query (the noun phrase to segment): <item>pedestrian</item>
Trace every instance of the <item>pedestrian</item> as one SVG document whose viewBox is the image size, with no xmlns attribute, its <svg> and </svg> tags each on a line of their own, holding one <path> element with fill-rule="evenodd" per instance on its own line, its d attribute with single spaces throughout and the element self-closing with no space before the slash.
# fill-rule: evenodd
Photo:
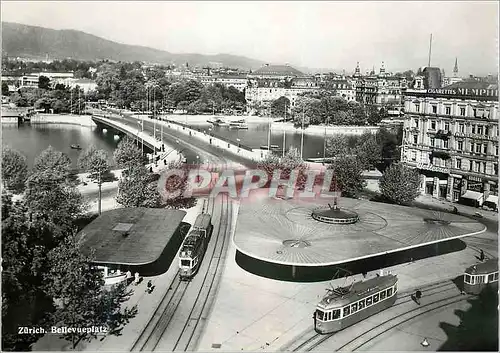
<svg viewBox="0 0 500 353">
<path fill-rule="evenodd" d="M 148 293 L 151 293 L 152 289 L 152 282 L 150 279 L 147 284 L 147 289 Z"/>
<path fill-rule="evenodd" d="M 481 250 L 480 253 L 480 261 L 484 261 L 485 259 L 485 255 L 483 250 Z"/>
<path fill-rule="evenodd" d="M 127 284 L 129 284 L 132 278 L 132 275 L 130 270 L 129 269 L 126 273 L 126 278 Z"/>
<path fill-rule="evenodd" d="M 415 294 L 415 297 L 418 304 L 420 305 L 420 299 L 422 296 L 422 294 L 420 290 L 417 290 Z"/>
<path fill-rule="evenodd" d="M 134 283 L 135 281 L 135 285 L 138 285 L 140 281 L 139 273 L 137 272 L 135 272 L 134 277 L 135 275 Z"/>
</svg>

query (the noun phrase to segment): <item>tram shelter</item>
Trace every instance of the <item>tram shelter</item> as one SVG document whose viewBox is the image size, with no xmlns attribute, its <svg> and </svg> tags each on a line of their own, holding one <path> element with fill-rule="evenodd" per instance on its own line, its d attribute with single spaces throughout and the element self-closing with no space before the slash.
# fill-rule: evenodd
<svg viewBox="0 0 500 353">
<path fill-rule="evenodd" d="M 185 232 L 182 221 L 186 214 L 185 211 L 177 210 L 142 208 L 122 208 L 104 212 L 97 218 L 78 233 L 77 238 L 80 242 L 80 248 L 84 254 L 89 254 L 94 250 L 94 262 L 103 273 L 105 284 L 114 284 L 126 280 L 126 272 L 131 271 L 132 275 L 137 272 L 141 275 L 154 271 L 162 267 L 167 270 L 181 243 Z"/>
</svg>

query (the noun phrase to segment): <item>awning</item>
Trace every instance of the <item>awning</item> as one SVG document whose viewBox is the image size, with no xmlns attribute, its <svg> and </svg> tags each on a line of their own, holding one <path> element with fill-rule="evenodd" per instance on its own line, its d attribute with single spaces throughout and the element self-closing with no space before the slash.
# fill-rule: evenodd
<svg viewBox="0 0 500 353">
<path fill-rule="evenodd" d="M 474 200 L 478 200 L 477 201 L 483 198 L 483 194 L 479 192 L 468 190 L 460 197 L 463 198 Z"/>
<path fill-rule="evenodd" d="M 494 195 L 489 195 L 487 199 L 486 198 L 486 202 L 490 202 L 496 204 L 498 207 L 498 196 Z"/>
</svg>

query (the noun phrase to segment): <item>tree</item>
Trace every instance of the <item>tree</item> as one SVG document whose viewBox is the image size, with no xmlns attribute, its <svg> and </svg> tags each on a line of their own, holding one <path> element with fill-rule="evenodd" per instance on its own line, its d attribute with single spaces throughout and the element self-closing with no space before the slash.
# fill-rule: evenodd
<svg viewBox="0 0 500 353">
<path fill-rule="evenodd" d="M 104 282 L 102 272 L 94 268 L 93 261 L 94 257 L 92 252 L 85 254 L 75 236 L 68 236 L 62 244 L 49 252 L 48 259 L 51 268 L 44 277 L 46 282 L 45 290 L 59 304 L 54 316 L 55 323 L 76 328 L 82 328 L 96 326 L 105 327 L 113 331 L 137 314 L 137 306 L 126 308 L 122 313 L 121 308 L 122 303 L 130 297 L 132 291 L 127 291 L 125 282 L 109 290 L 104 288 Z M 66 340 L 71 341 L 74 349 L 80 340 L 90 340 L 96 337 L 96 332 L 69 332 L 62 335 Z"/>
<path fill-rule="evenodd" d="M 347 137 L 344 135 L 334 135 L 327 139 L 326 144 L 326 155 L 329 157 L 333 157 L 337 158 L 348 155 L 350 151 L 348 144 Z"/>
<path fill-rule="evenodd" d="M 2 82 L 1 90 L 2 94 L 3 95 L 8 96 L 10 94 L 9 89 L 9 87 L 7 83 L 6 82 Z"/>
<path fill-rule="evenodd" d="M 139 148 L 135 144 L 133 139 L 127 137 L 122 139 L 114 152 L 113 157 L 117 166 L 120 168 L 130 168 L 136 166 L 143 165 L 146 161 L 145 157 Z"/>
<path fill-rule="evenodd" d="M 398 163 L 399 164 L 393 164 L 385 170 L 382 177 L 379 182 L 380 189 L 383 196 L 387 199 L 397 204 L 408 204 L 416 198 L 419 194 L 419 176 L 417 171 Z"/>
<path fill-rule="evenodd" d="M 337 187 L 337 191 L 341 191 L 343 196 L 352 197 L 356 198 L 366 185 L 366 183 L 363 178 L 363 167 L 356 157 L 352 156 L 342 156 L 336 160 L 327 168 L 333 170 L 334 183 Z"/>
<path fill-rule="evenodd" d="M 116 200 L 125 207 L 152 207 L 150 208 L 160 207 L 162 204 L 161 196 L 156 186 L 158 184 L 154 181 L 152 181 L 151 173 L 143 166 L 134 166 L 128 170 L 127 174 L 119 183 L 119 191 Z M 155 186 L 149 186 L 152 182 Z"/>
<path fill-rule="evenodd" d="M 365 169 L 370 169 L 376 165 L 381 159 L 381 154 L 382 150 L 381 146 L 377 142 L 376 136 L 368 131 L 366 131 L 359 139 L 357 146 L 354 150 L 354 154 L 358 157 L 364 168 Z"/>
<path fill-rule="evenodd" d="M 43 89 L 49 89 L 50 87 L 50 78 L 42 75 L 39 77 L 38 88 Z"/>
<path fill-rule="evenodd" d="M 296 187 L 299 191 L 303 189 L 307 180 L 307 171 L 308 167 L 300 157 L 299 151 L 295 148 L 291 147 L 285 156 L 281 158 L 273 154 L 268 154 L 265 159 L 258 163 L 258 169 L 262 169 L 267 173 L 269 181 L 271 180 L 275 170 L 281 170 L 280 179 L 289 179 L 292 171 L 297 172 Z M 268 186 L 271 184 L 268 181 Z"/>
<path fill-rule="evenodd" d="M 28 207 L 28 211 L 34 220 L 43 220 L 55 225 L 64 231 L 72 228 L 73 224 L 73 220 L 82 214 L 86 207 L 82 197 L 76 188 L 75 182 L 71 178 L 71 160 L 64 154 L 49 147 L 38 156 L 35 160 L 34 166 L 26 182 L 26 187 L 25 200 Z"/>
<path fill-rule="evenodd" d="M 26 161 L 26 157 L 19 152 L 10 148 L 6 147 L 2 149 L 2 179 L 5 187 L 10 191 L 15 193 L 19 193 L 24 190 L 25 184 L 27 178 L 28 170 Z"/>
<path fill-rule="evenodd" d="M 285 117 L 288 110 L 291 107 L 289 99 L 283 96 L 271 102 L 271 107 L 273 116 L 281 117 Z"/>
<path fill-rule="evenodd" d="M 102 197 L 101 192 L 103 180 L 103 175 L 110 171 L 110 167 L 107 154 L 104 150 L 98 150 L 93 144 L 85 151 L 79 156 L 78 163 L 79 167 L 85 170 L 90 173 L 89 177 L 98 184 L 99 191 L 98 210 L 98 214 L 101 214 L 101 205 Z"/>
<path fill-rule="evenodd" d="M 193 198 L 185 198 L 184 196 L 186 189 L 188 186 L 188 179 L 189 171 L 187 167 L 184 163 L 178 161 L 176 162 L 170 162 L 167 167 L 167 171 L 170 170 L 177 170 L 182 171 L 183 176 L 173 175 L 169 176 L 165 181 L 165 185 L 159 187 L 164 187 L 167 192 L 172 193 L 176 197 L 163 198 L 161 201 L 161 205 L 164 207 L 173 209 L 188 208 L 192 207 L 197 201 Z M 147 186 L 150 188 L 154 188 L 158 189 L 159 184 L 155 183 L 151 183 Z M 148 191 L 152 193 L 152 190 Z"/>
<path fill-rule="evenodd" d="M 368 110 L 368 124 L 371 125 L 377 125 L 383 118 L 383 114 L 381 114 L 379 110 L 376 106 L 370 105 L 367 110 Z"/>
</svg>

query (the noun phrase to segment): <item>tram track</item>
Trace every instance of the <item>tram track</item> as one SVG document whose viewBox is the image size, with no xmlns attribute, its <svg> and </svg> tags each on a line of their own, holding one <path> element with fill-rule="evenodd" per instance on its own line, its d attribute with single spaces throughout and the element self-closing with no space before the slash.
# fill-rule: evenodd
<svg viewBox="0 0 500 353">
<path fill-rule="evenodd" d="M 163 332 L 169 324 L 187 289 L 190 282 L 182 281 L 180 279 L 180 270 L 178 269 L 172 281 L 169 286 L 167 291 L 163 296 L 159 304 L 143 330 L 141 332 L 138 338 L 134 342 L 130 350 L 131 351 L 141 351 L 146 350 L 148 344 L 153 338 L 153 334 L 164 326 Z M 208 210 L 213 214 L 215 207 L 215 201 L 208 197 L 206 208 Z M 205 204 L 202 208 L 205 209 Z"/>
<path fill-rule="evenodd" d="M 424 286 L 401 292 L 398 293 L 398 297 L 396 303 L 389 308 L 383 311 L 390 310 L 395 307 L 414 301 L 412 296 L 418 288 L 426 298 L 446 292 L 457 288 L 454 283 L 450 280 L 443 281 L 437 281 Z M 302 351 L 310 351 L 319 346 L 337 333 L 331 333 L 326 335 L 317 333 L 314 331 L 310 331 L 305 340 L 306 341 L 301 342 L 303 337 L 296 340 L 282 348 L 281 350 Z M 411 311 L 413 311 L 433 304 L 431 303 L 424 305 L 422 305 Z M 408 313 L 408 311 L 395 316 L 394 319 Z"/>
</svg>

